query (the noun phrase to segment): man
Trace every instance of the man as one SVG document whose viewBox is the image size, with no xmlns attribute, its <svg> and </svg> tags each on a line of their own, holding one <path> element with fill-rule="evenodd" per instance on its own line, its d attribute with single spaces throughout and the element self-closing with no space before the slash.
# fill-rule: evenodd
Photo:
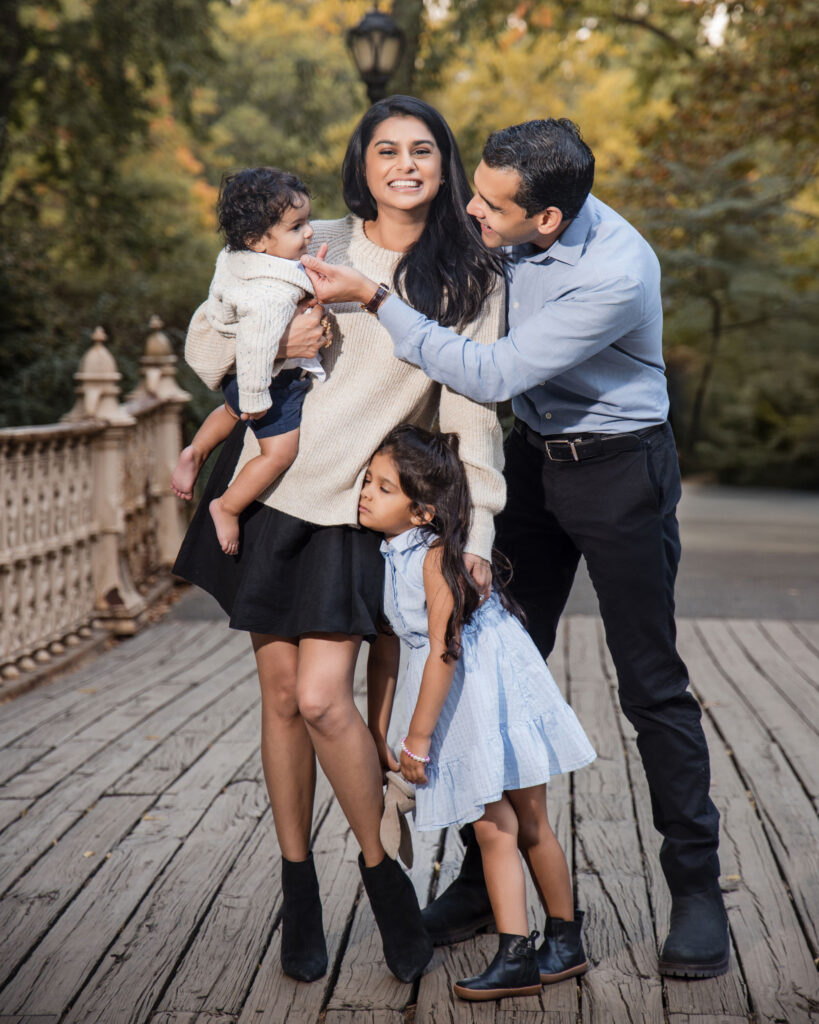
<svg viewBox="0 0 819 1024">
<path fill-rule="evenodd" d="M 413 311 L 386 287 L 316 259 L 304 259 L 320 301 L 358 300 L 378 316 L 393 338 L 396 356 L 419 365 L 431 377 L 480 402 L 514 399 L 515 425 L 507 443 L 507 507 L 499 518 L 497 545 L 514 563 L 514 593 L 527 612 L 528 626 L 544 657 L 549 655 L 581 554 L 597 592 L 608 644 L 616 668 L 622 709 L 634 727 L 650 790 L 655 827 L 664 835 L 660 859 L 672 896 L 671 926 L 658 962 L 662 973 L 692 979 L 725 973 L 729 959 L 727 922 L 718 881 L 718 813 L 709 797 L 709 758 L 697 703 L 688 691 L 687 670 L 675 650 L 674 587 L 680 552 L 676 507 L 680 494 L 679 467 L 671 429 L 661 348 L 662 322 L 659 263 L 649 245 L 625 220 L 590 194 L 595 160 L 572 121 L 536 120 L 492 133 L 474 176 L 476 193 L 466 209 L 478 220 L 487 247 L 510 247 L 508 335 L 490 346 L 479 345 Z M 466 829 L 467 854 L 459 877 L 424 913 L 433 940 L 442 943 L 468 937 L 487 921 L 489 910 L 478 855 Z"/>
</svg>

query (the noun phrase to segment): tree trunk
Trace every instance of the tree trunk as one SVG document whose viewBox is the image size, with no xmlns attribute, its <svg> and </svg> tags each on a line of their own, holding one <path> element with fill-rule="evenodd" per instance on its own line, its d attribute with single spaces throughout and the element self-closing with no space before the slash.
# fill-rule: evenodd
<svg viewBox="0 0 819 1024">
<path fill-rule="evenodd" d="M 721 340 L 722 328 L 722 307 L 716 295 L 708 295 L 707 299 L 712 306 L 711 331 L 711 342 L 708 354 L 702 369 L 696 391 L 684 447 L 684 453 L 688 460 L 692 458 L 695 446 L 700 437 L 702 416 L 706 394 L 715 365 Z"/>
<path fill-rule="evenodd" d="M 395 74 L 388 84 L 388 94 L 401 94 L 412 95 L 415 72 L 415 63 L 421 34 L 423 29 L 424 9 L 423 0 L 393 0 L 392 17 L 405 34 L 405 47 L 401 62 Z"/>
</svg>

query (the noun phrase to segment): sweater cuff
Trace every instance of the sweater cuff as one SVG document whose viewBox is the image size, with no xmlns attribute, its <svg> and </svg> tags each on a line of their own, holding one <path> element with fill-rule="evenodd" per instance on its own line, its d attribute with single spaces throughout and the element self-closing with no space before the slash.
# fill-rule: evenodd
<svg viewBox="0 0 819 1024">
<path fill-rule="evenodd" d="M 242 413 L 254 413 L 263 412 L 272 407 L 272 401 L 268 387 L 263 391 L 256 392 L 239 389 L 239 407 Z"/>
<path fill-rule="evenodd" d="M 489 509 L 474 506 L 470 533 L 465 547 L 465 551 L 483 558 L 491 563 L 492 550 L 495 534 L 494 521 L 493 516 Z"/>
</svg>

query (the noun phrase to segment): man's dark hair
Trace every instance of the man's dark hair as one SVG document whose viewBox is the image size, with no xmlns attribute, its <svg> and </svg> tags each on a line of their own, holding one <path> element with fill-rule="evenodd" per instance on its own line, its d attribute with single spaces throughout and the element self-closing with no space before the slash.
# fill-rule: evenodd
<svg viewBox="0 0 819 1024">
<path fill-rule="evenodd" d="M 223 178 L 217 205 L 218 224 L 225 238 L 227 248 L 233 251 L 249 249 L 249 243 L 257 242 L 268 229 L 279 221 L 288 208 L 301 206 L 310 194 L 305 184 L 296 176 L 273 167 L 258 167 L 243 170 Z"/>
<path fill-rule="evenodd" d="M 565 221 L 576 217 L 591 190 L 594 174 L 594 155 L 582 139 L 578 127 L 566 118 L 554 119 L 550 118 L 530 121 L 493 132 L 489 137 L 482 153 L 484 163 L 489 167 L 516 171 L 522 181 L 514 201 L 531 217 L 551 206 L 561 209 Z"/>
</svg>

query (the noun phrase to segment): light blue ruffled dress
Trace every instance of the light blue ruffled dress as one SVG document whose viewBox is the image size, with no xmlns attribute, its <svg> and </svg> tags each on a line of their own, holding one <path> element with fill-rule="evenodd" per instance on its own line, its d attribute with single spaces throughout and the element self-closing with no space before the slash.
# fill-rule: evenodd
<svg viewBox="0 0 819 1024">
<path fill-rule="evenodd" d="M 596 754 L 571 708 L 567 705 L 547 667 L 522 624 L 503 607 L 494 591 L 475 613 L 462 634 L 462 648 L 449 694 L 433 734 L 427 773 L 428 784 L 416 787 L 415 825 L 420 831 L 473 822 L 483 815 L 485 804 L 499 800 L 503 792 L 546 783 L 554 775 L 576 770 L 594 760 Z M 415 527 L 380 546 L 386 562 L 384 612 L 393 629 L 409 652 L 403 687 L 409 721 L 419 693 L 425 663 L 430 650 L 422 565 L 434 536 Z"/>
</svg>

